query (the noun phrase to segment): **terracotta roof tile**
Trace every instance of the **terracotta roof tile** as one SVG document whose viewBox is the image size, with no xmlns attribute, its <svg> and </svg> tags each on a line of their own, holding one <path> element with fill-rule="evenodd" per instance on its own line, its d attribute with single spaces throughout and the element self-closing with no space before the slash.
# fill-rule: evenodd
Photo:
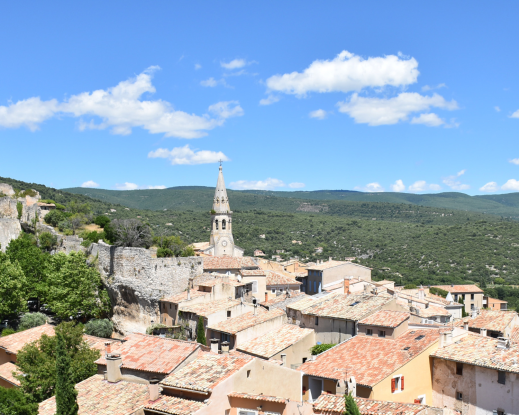
<svg viewBox="0 0 519 415">
<path fill-rule="evenodd" d="M 217 354 L 201 352 L 198 358 L 188 364 L 184 367 L 164 379 L 160 383 L 165 387 L 172 387 L 207 392 L 212 391 L 215 386 L 235 373 L 248 362 L 252 360 L 252 357 L 246 357 L 243 355 Z"/>
<path fill-rule="evenodd" d="M 309 296 L 306 293 L 298 291 L 290 290 L 290 297 L 285 293 L 278 295 L 269 294 L 269 298 L 268 301 L 263 301 L 265 302 L 259 303 L 263 306 L 267 307 L 267 308 L 286 301 L 291 299 L 290 304 L 298 301 Z"/>
<path fill-rule="evenodd" d="M 11 362 L 7 362 L 1 365 L 0 366 L 0 378 L 1 378 L 16 386 L 20 386 L 20 382 L 13 376 L 13 372 L 18 373 L 19 373 L 18 367 L 13 363 Z"/>
<path fill-rule="evenodd" d="M 229 269 L 254 268 L 259 267 L 252 257 L 203 257 L 203 266 L 204 270 Z"/>
<path fill-rule="evenodd" d="M 92 350 L 93 349 L 104 350 L 105 348 L 105 343 L 109 342 L 113 344 L 115 343 L 119 343 L 119 340 L 115 339 L 103 338 L 86 334 L 83 334 L 83 338 Z"/>
<path fill-rule="evenodd" d="M 301 285 L 302 283 L 298 281 L 292 276 L 283 274 L 283 273 L 272 271 L 266 271 L 266 286 L 279 285 L 285 286 L 288 285 Z"/>
<path fill-rule="evenodd" d="M 519 373 L 519 344 L 511 342 L 509 348 L 498 348 L 498 339 L 493 338 L 469 332 L 467 335 L 454 343 L 437 350 L 433 355 L 435 357 L 453 361 L 460 362 L 493 369 L 512 372 Z"/>
<path fill-rule="evenodd" d="M 309 266 L 308 265 L 307 270 L 324 270 L 345 264 L 349 262 L 332 260 L 328 261 L 321 264 Z"/>
<path fill-rule="evenodd" d="M 236 349 L 239 351 L 268 359 L 279 353 L 298 342 L 307 336 L 313 333 L 313 329 L 307 329 L 291 324 L 284 324 L 284 325 L 273 330 L 264 335 L 243 344 Z"/>
<path fill-rule="evenodd" d="M 187 291 L 184 291 L 180 293 L 163 299 L 161 301 L 173 303 L 177 303 L 177 304 L 183 301 L 187 301 Z M 196 290 L 190 290 L 190 294 L 191 298 L 193 298 L 200 297 L 205 295 L 209 295 L 210 293 L 200 291 Z"/>
<path fill-rule="evenodd" d="M 249 312 L 233 318 L 229 319 L 208 327 L 210 329 L 231 334 L 235 334 L 239 332 L 272 319 L 285 315 L 284 311 L 280 309 L 275 309 L 268 311 L 258 308 L 255 316 L 253 312 Z"/>
<path fill-rule="evenodd" d="M 47 324 L 45 324 L 40 326 L 36 327 L 16 333 L 14 333 L 4 337 L 0 337 L 0 347 L 13 354 L 17 354 L 20 349 L 27 344 L 37 340 L 44 334 L 50 336 L 54 336 L 54 326 Z"/>
<path fill-rule="evenodd" d="M 430 407 L 424 405 L 387 401 L 373 400 L 359 397 L 354 398 L 361 415 L 416 415 L 425 409 Z M 345 403 L 343 395 L 328 394 L 324 391 L 313 405 L 315 414 L 328 415 L 342 415 L 344 412 L 344 407 Z"/>
<path fill-rule="evenodd" d="M 144 405 L 144 408 L 162 412 L 169 414 L 178 415 L 189 415 L 207 406 L 208 405 L 202 402 L 172 396 L 162 395 L 158 400 L 153 402 L 149 402 Z"/>
<path fill-rule="evenodd" d="M 397 311 L 385 310 L 381 310 L 359 321 L 359 324 L 370 325 L 375 326 L 395 328 L 410 318 L 409 313 Z"/>
<path fill-rule="evenodd" d="M 509 325 L 517 316 L 517 312 L 513 311 L 487 310 L 481 310 L 479 315 L 477 317 L 468 319 L 469 324 L 469 328 L 475 328 L 479 329 L 483 328 L 491 331 L 504 332 Z"/>
<path fill-rule="evenodd" d="M 433 286 L 433 287 L 441 289 L 445 291 L 451 292 L 452 294 L 457 293 L 455 294 L 476 293 L 482 293 L 484 292 L 480 288 L 475 285 L 437 285 L 438 286 Z"/>
<path fill-rule="evenodd" d="M 510 339 L 512 342 L 519 343 L 519 325 L 517 325 L 517 326 L 513 328 L 511 332 Z"/>
<path fill-rule="evenodd" d="M 180 305 L 179 310 L 183 312 L 187 312 L 194 313 L 200 316 L 204 316 L 205 317 L 222 310 L 225 310 L 237 306 L 242 302 L 240 300 L 236 300 L 222 299 L 223 300 L 209 301 L 211 302 L 193 304 L 185 303 Z"/>
<path fill-rule="evenodd" d="M 255 270 L 241 270 L 240 273 L 243 276 L 265 276 L 267 275 L 265 270 L 259 269 Z"/>
<path fill-rule="evenodd" d="M 433 305 L 429 305 L 429 307 L 425 308 L 419 308 L 419 316 L 422 317 L 426 318 L 438 316 L 451 316 L 451 314 L 444 308 L 439 306 Z"/>
<path fill-rule="evenodd" d="M 311 306 L 317 305 L 336 297 L 340 295 L 340 293 L 329 293 L 320 297 L 312 296 L 306 296 L 305 298 L 291 304 L 287 306 L 287 308 L 298 311 L 302 311 L 305 310 Z"/>
<path fill-rule="evenodd" d="M 262 395 L 243 393 L 235 392 L 233 392 L 227 395 L 227 396 L 231 398 L 240 398 L 261 401 L 280 403 L 286 403 L 287 400 L 284 398 L 272 396 Z"/>
<path fill-rule="evenodd" d="M 488 297 L 487 299 L 488 303 L 503 304 L 507 304 L 508 302 L 506 301 L 494 298 Z"/>
<path fill-rule="evenodd" d="M 189 356 L 199 348 L 198 344 L 193 342 L 164 338 L 134 333 L 126 337 L 124 343 L 112 345 L 112 353 L 120 353 L 122 360 L 122 367 L 130 369 L 167 374 L 172 371 Z M 107 365 L 104 355 L 94 363 L 102 365 Z"/>
<path fill-rule="evenodd" d="M 393 300 L 392 296 L 379 295 L 357 294 L 351 295 L 343 294 L 339 294 L 334 297 L 307 308 L 303 311 L 303 314 L 325 317 L 344 319 L 356 321 L 360 320 L 372 313 Z"/>
<path fill-rule="evenodd" d="M 333 379 L 345 379 L 349 376 L 354 376 L 358 384 L 372 387 L 381 381 L 428 348 L 439 339 L 439 331 L 434 329 L 423 329 L 419 330 L 409 330 L 395 339 L 389 339 L 366 336 L 355 336 L 317 356 L 314 361 L 308 361 L 297 369 L 309 375 Z"/>
</svg>

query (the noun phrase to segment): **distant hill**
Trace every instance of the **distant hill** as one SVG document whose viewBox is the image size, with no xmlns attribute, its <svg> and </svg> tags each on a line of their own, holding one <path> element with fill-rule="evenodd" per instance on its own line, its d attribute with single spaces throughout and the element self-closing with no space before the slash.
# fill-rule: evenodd
<svg viewBox="0 0 519 415">
<path fill-rule="evenodd" d="M 339 202 L 379 202 L 397 204 L 407 204 L 437 208 L 451 209 L 496 215 L 519 220 L 519 193 L 496 195 L 470 196 L 463 193 L 451 192 L 419 195 L 415 194 L 390 192 L 370 193 L 342 190 L 300 191 L 289 192 L 277 191 L 238 191 L 228 190 L 232 210 L 246 210 L 255 209 L 294 212 L 301 208 L 301 203 L 314 201 Z M 123 191 L 99 189 L 79 188 L 62 189 L 67 192 L 84 195 L 110 203 L 119 204 L 138 209 L 161 210 L 165 209 L 182 210 L 209 210 L 211 206 L 215 188 L 196 186 L 186 186 L 155 190 L 143 190 Z"/>
</svg>

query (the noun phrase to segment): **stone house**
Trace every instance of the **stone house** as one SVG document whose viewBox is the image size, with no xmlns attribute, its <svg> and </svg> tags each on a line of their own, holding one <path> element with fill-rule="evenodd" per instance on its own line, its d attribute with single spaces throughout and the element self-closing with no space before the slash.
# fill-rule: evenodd
<svg viewBox="0 0 519 415">
<path fill-rule="evenodd" d="M 238 275 L 241 270 L 252 270 L 260 268 L 254 258 L 250 257 L 223 257 L 209 256 L 203 258 L 203 270 L 210 273 L 214 272 L 224 274 L 234 275 Z"/>
<path fill-rule="evenodd" d="M 518 414 L 519 402 L 519 345 L 504 338 L 497 339 L 468 332 L 466 336 L 457 341 L 448 342 L 444 347 L 438 349 L 432 354 L 433 360 L 432 376 L 433 382 L 433 405 L 444 407 L 457 411 L 463 415 L 496 414 Z"/>
<path fill-rule="evenodd" d="M 474 309 L 482 309 L 484 306 L 483 302 L 484 292 L 480 288 L 475 285 L 439 285 L 435 287 L 449 292 L 453 297 L 454 302 L 458 302 L 460 298 L 463 299 L 465 307 L 465 312 L 470 313 Z"/>
<path fill-rule="evenodd" d="M 244 269 L 239 272 L 239 276 L 241 277 L 241 281 L 251 287 L 247 290 L 250 295 L 251 299 L 254 298 L 259 302 L 265 301 L 266 281 L 267 276 L 266 271 L 258 268 L 259 269 Z"/>
<path fill-rule="evenodd" d="M 262 250 L 256 249 L 253 254 L 255 258 L 256 257 L 261 256 L 265 256 L 264 252 Z"/>
<path fill-rule="evenodd" d="M 288 292 L 285 292 L 278 295 L 273 295 L 267 291 L 265 294 L 265 300 L 259 304 L 266 309 L 269 310 L 276 308 L 279 308 L 285 311 L 287 310 L 287 306 L 310 296 L 302 292 L 298 291 L 293 291 L 289 290 Z"/>
<path fill-rule="evenodd" d="M 484 306 L 489 309 L 492 310 L 497 310 L 506 311 L 507 309 L 508 302 L 503 300 L 493 298 L 485 296 L 484 297 Z"/>
<path fill-rule="evenodd" d="M 286 315 L 284 311 L 280 309 L 276 309 L 269 311 L 265 310 L 258 306 L 254 311 L 246 313 L 236 317 L 214 324 L 208 326 L 208 330 L 207 339 L 218 339 L 220 349 L 223 342 L 228 342 L 231 349 L 235 348 L 246 342 L 263 335 L 274 329 L 282 326 L 286 321 Z"/>
<path fill-rule="evenodd" d="M 10 362 L 6 362 L 0 365 L 0 387 L 9 388 L 13 388 L 21 386 L 19 380 L 14 377 L 13 374 L 18 372 L 18 367 L 14 363 Z"/>
<path fill-rule="evenodd" d="M 300 291 L 300 287 L 302 283 L 298 281 L 291 275 L 285 272 L 279 271 L 281 272 L 266 270 L 266 291 L 270 291 L 274 295 L 289 291 Z"/>
<path fill-rule="evenodd" d="M 310 329 L 304 329 L 291 324 L 284 324 L 284 325 L 254 339 L 239 345 L 236 349 L 240 352 L 266 360 L 272 360 L 281 361 L 283 365 L 287 367 L 296 368 L 311 358 L 311 354 L 310 349 L 316 344 L 315 339 L 315 332 Z"/>
<path fill-rule="evenodd" d="M 473 310 L 470 317 L 465 318 L 463 321 L 465 328 L 472 332 L 495 338 L 502 337 L 510 338 L 513 330 L 518 326 L 519 320 L 517 312 L 513 311 L 502 311 L 484 310 Z"/>
<path fill-rule="evenodd" d="M 381 310 L 374 313 L 358 322 L 358 335 L 362 335 L 383 338 L 395 339 L 408 330 L 408 326 L 410 314 L 405 312 L 388 310 Z"/>
<path fill-rule="evenodd" d="M 366 281 L 371 281 L 371 269 L 361 265 L 350 262 L 342 261 L 337 261 L 330 259 L 329 261 L 320 263 L 307 267 L 307 277 L 303 281 L 303 285 L 302 290 L 310 294 L 314 294 L 322 292 L 325 287 L 339 283 L 343 283 L 345 277 L 358 277 Z"/>
</svg>

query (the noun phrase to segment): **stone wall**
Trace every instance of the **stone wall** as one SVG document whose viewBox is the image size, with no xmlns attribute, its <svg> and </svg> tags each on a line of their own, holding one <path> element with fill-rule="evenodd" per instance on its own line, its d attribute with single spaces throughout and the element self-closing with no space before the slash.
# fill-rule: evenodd
<svg viewBox="0 0 519 415">
<path fill-rule="evenodd" d="M 110 246 L 101 241 L 96 244 L 92 244 L 89 250 L 90 255 L 98 258 L 98 267 L 106 285 L 114 307 L 113 321 L 116 328 L 120 333 L 137 332 L 144 333 L 147 327 L 160 321 L 159 310 L 159 300 L 164 297 L 175 295 L 187 289 L 189 279 L 203 273 L 203 260 L 199 257 L 175 258 L 153 258 L 150 250 L 142 248 L 127 248 Z"/>
<path fill-rule="evenodd" d="M 22 230 L 20 223 L 17 219 L 7 218 L 0 218 L 0 251 L 4 252 L 12 239 L 16 239 L 18 237 Z"/>
</svg>

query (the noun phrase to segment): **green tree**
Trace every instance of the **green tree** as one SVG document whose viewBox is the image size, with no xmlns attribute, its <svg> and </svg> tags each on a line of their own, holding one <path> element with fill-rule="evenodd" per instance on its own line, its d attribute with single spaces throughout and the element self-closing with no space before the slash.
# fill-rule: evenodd
<svg viewBox="0 0 519 415">
<path fill-rule="evenodd" d="M 57 381 L 56 362 L 57 337 L 43 334 L 39 340 L 25 345 L 17 354 L 17 364 L 22 374 L 15 376 L 21 382 L 21 390 L 28 395 L 36 402 L 40 402 L 54 395 Z M 97 366 L 94 362 L 100 357 L 100 350 L 90 349 L 88 345 L 83 338 L 83 325 L 72 322 L 64 322 L 57 326 L 55 332 L 61 334 L 65 343 L 65 349 L 70 358 L 70 378 L 74 385 L 97 373 Z"/>
<path fill-rule="evenodd" d="M 0 387 L 0 415 L 38 415 L 38 404 L 31 401 L 30 397 L 25 394 L 19 388 L 8 388 Z"/>
<path fill-rule="evenodd" d="M 335 346 L 337 344 L 315 344 L 310 350 L 312 355 L 317 355 Z"/>
<path fill-rule="evenodd" d="M 71 356 L 67 353 L 65 340 L 62 334 L 56 333 L 56 340 L 57 341 L 56 350 L 56 415 L 78 415 L 77 392 L 74 381 L 72 383 L 71 360 Z"/>
<path fill-rule="evenodd" d="M 86 317 L 97 317 L 109 314 L 111 308 L 108 295 L 104 287 L 98 270 L 94 267 L 87 264 L 85 254 L 81 252 L 72 252 L 68 254 L 60 252 L 49 258 L 47 282 L 48 282 L 48 292 L 46 300 L 52 311 L 56 313 L 62 319 L 75 318 L 79 315 Z"/>
<path fill-rule="evenodd" d="M 58 224 L 63 221 L 67 219 L 67 214 L 59 210 L 55 209 L 46 214 L 44 218 L 44 221 L 48 224 L 54 227 L 58 227 Z"/>
<path fill-rule="evenodd" d="M 21 268 L 17 262 L 11 262 L 8 256 L 0 251 L 0 318 L 5 318 L 11 315 L 15 315 L 26 310 L 27 308 L 27 293 L 28 289 L 27 280 Z"/>
<path fill-rule="evenodd" d="M 76 200 L 72 200 L 72 201 L 68 203 L 67 208 L 68 211 L 75 215 L 78 214 L 83 215 L 87 215 L 91 213 L 91 208 L 89 204 L 87 203 L 80 203 L 80 202 Z"/>
<path fill-rule="evenodd" d="M 465 307 L 463 307 L 462 310 L 462 318 L 469 316 L 467 315 L 469 314 L 465 311 Z M 458 301 L 458 303 L 462 304 L 463 306 L 464 304 L 463 296 L 459 296 Z"/>
<path fill-rule="evenodd" d="M 206 336 L 205 338 L 204 320 L 202 316 L 199 316 L 199 320 L 198 321 L 196 330 L 197 332 L 197 342 L 204 345 L 207 345 Z"/>
<path fill-rule="evenodd" d="M 40 248 L 44 250 L 49 252 L 57 247 L 57 236 L 49 232 L 43 232 L 38 236 Z"/>
<path fill-rule="evenodd" d="M 113 332 L 113 323 L 108 319 L 94 319 L 89 321 L 89 322 L 85 324 L 85 333 L 91 335 L 99 337 L 110 338 Z"/>
<path fill-rule="evenodd" d="M 21 202 L 17 202 L 17 206 L 16 204 L 17 209 L 18 219 L 20 220 L 22 216 L 23 210 L 23 204 Z"/>
<path fill-rule="evenodd" d="M 25 330 L 45 324 L 47 321 L 47 317 L 45 314 L 37 312 L 38 313 L 26 313 L 21 317 L 20 322 L 18 328 L 20 330 Z"/>
<path fill-rule="evenodd" d="M 102 228 L 103 228 L 108 224 L 110 223 L 110 219 L 105 215 L 99 215 L 94 219 L 94 223 Z"/>
<path fill-rule="evenodd" d="M 356 403 L 354 399 L 351 395 L 352 394 L 349 394 L 345 395 L 345 410 L 344 414 L 347 415 L 361 415 Z"/>
</svg>

